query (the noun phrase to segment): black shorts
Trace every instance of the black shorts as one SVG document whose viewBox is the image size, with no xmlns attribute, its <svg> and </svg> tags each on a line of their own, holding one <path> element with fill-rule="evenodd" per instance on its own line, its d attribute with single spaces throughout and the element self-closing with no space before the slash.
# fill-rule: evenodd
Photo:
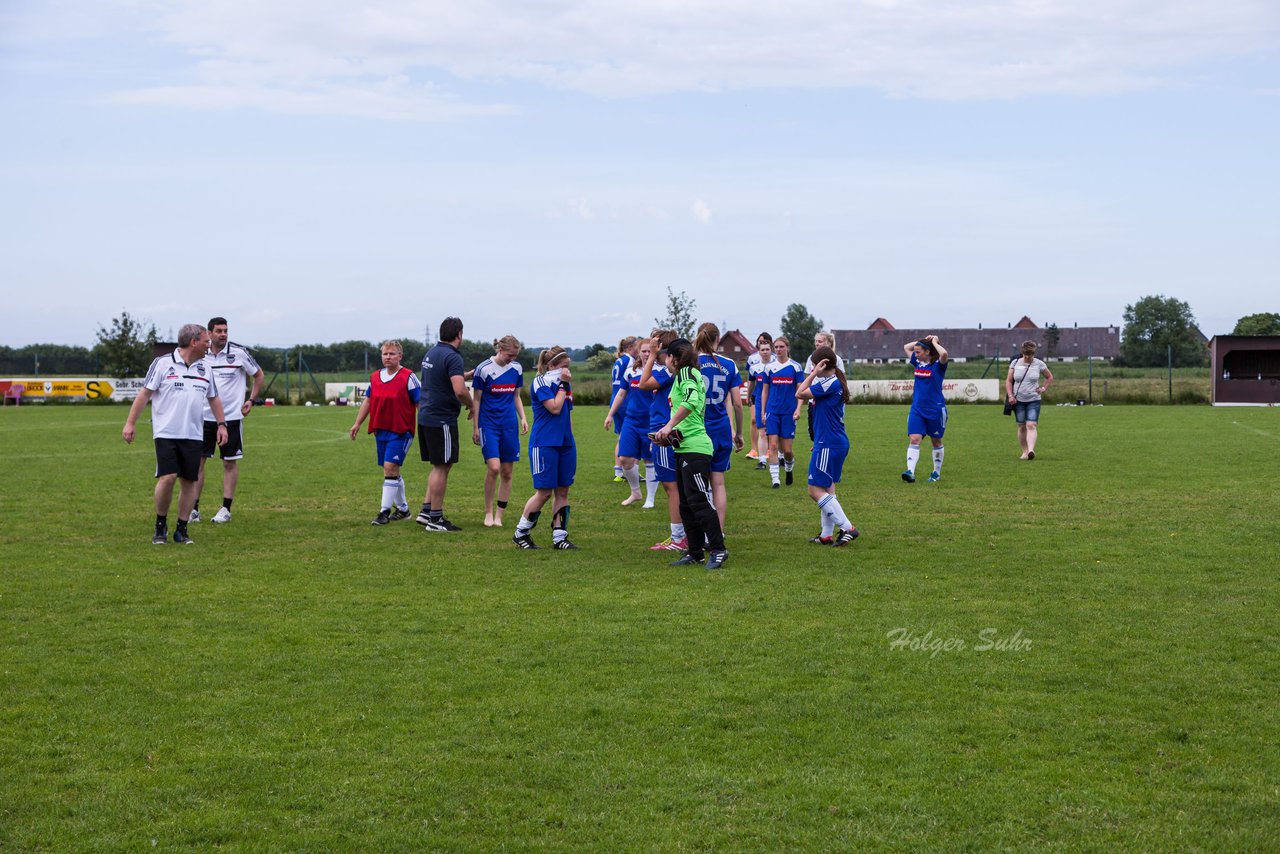
<svg viewBox="0 0 1280 854">
<path fill-rule="evenodd" d="M 156 470 L 156 478 L 176 473 L 180 479 L 191 481 L 198 481 L 202 444 L 201 440 L 189 439 L 156 438 L 154 441 L 157 461 Z"/>
<path fill-rule="evenodd" d="M 421 459 L 434 465 L 455 465 L 459 459 L 459 426 L 455 423 L 443 426 L 419 425 L 419 444 Z"/>
<path fill-rule="evenodd" d="M 243 455 L 241 420 L 233 420 L 226 422 L 227 436 L 227 442 L 220 448 L 221 456 L 224 461 L 241 459 Z M 212 421 L 205 421 L 203 425 L 203 442 L 202 455 L 206 458 L 212 458 L 218 448 L 216 442 L 216 433 L 217 423 Z"/>
</svg>

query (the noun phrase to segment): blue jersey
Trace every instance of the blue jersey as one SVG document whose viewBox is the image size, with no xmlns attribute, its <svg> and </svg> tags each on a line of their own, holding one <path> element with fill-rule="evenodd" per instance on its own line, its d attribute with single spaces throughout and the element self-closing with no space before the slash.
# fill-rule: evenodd
<svg viewBox="0 0 1280 854">
<path fill-rule="evenodd" d="M 611 375 L 611 386 L 610 405 L 616 397 L 620 389 L 628 385 L 624 377 L 632 362 L 632 358 L 626 353 L 617 358 L 613 364 Z"/>
<path fill-rule="evenodd" d="M 764 378 L 769 388 L 766 414 L 791 415 L 796 411 L 796 387 L 805 379 L 801 366 L 793 360 L 789 359 L 785 362 L 781 362 L 776 359 L 769 364 Z"/>
<path fill-rule="evenodd" d="M 438 343 L 423 357 L 421 379 L 422 391 L 417 419 L 419 424 L 437 426 L 456 424 L 461 406 L 454 391 L 451 377 L 464 375 L 462 356 L 457 349 L 446 343 Z"/>
<path fill-rule="evenodd" d="M 650 411 L 648 431 L 656 431 L 664 427 L 670 419 L 671 413 L 671 403 L 670 398 L 674 377 L 665 366 L 655 365 L 651 372 L 651 377 L 659 383 L 659 387 L 653 394 L 653 400 Z"/>
<path fill-rule="evenodd" d="M 704 415 L 704 423 L 708 434 L 729 430 L 729 419 L 725 402 L 731 393 L 742 386 L 742 379 L 735 363 L 726 357 L 718 355 L 699 354 L 698 366 L 703 378 L 706 395 L 706 403 Z"/>
<path fill-rule="evenodd" d="M 574 445 L 571 421 L 572 399 L 570 383 L 561 381 L 559 370 L 553 370 L 537 376 L 531 386 L 530 395 L 534 416 L 528 447 L 565 447 Z M 567 393 L 563 407 L 558 415 L 554 415 L 544 406 L 545 402 L 554 400 L 558 391 L 563 386 Z"/>
<path fill-rule="evenodd" d="M 844 388 L 836 375 L 824 378 L 817 376 L 809 386 L 814 400 L 814 444 L 830 447 L 848 447 L 848 440 L 844 418 L 845 411 Z"/>
<path fill-rule="evenodd" d="M 639 387 L 643 366 L 636 361 L 631 364 L 623 376 L 628 388 L 625 404 L 626 409 L 625 416 L 628 422 L 638 425 L 648 424 L 651 405 L 654 398 L 654 393 L 650 391 L 644 391 Z"/>
<path fill-rule="evenodd" d="M 940 415 L 945 408 L 945 400 L 942 389 L 948 363 L 940 362 L 921 363 L 913 352 L 909 360 L 914 370 L 914 384 L 911 408 L 921 415 L 932 418 Z"/>
<path fill-rule="evenodd" d="M 517 423 L 516 404 L 523 382 L 523 370 L 519 362 L 513 360 L 505 366 L 500 366 L 491 357 L 478 365 L 473 374 L 472 389 L 482 392 L 479 414 L 479 425 L 483 427 L 503 427 Z"/>
</svg>

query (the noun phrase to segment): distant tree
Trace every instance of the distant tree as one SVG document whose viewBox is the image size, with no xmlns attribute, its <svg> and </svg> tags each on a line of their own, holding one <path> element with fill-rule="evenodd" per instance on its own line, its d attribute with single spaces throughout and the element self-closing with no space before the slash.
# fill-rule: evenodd
<svg viewBox="0 0 1280 854">
<path fill-rule="evenodd" d="M 1176 367 L 1199 366 L 1206 363 L 1206 350 L 1198 336 L 1195 319 L 1188 303 L 1173 298 L 1157 295 L 1143 297 L 1134 304 L 1126 306 L 1123 317 L 1125 323 L 1121 345 L 1120 359 L 1123 364 L 1137 367 L 1166 365 L 1168 358 L 1168 348 L 1172 346 L 1172 363 Z"/>
<path fill-rule="evenodd" d="M 790 346 L 790 356 L 797 361 L 803 363 L 813 351 L 813 337 L 823 329 L 822 321 L 811 315 L 807 308 L 800 304 L 790 304 L 779 322 L 782 335 L 786 337 Z"/>
<path fill-rule="evenodd" d="M 615 359 L 614 352 L 606 348 L 597 351 L 585 361 L 587 368 L 591 370 L 595 370 L 610 371 Z"/>
<path fill-rule="evenodd" d="M 1050 323 L 1045 329 L 1046 351 L 1046 356 L 1053 357 L 1057 355 L 1059 345 L 1061 336 L 1061 331 L 1056 323 Z"/>
<path fill-rule="evenodd" d="M 109 327 L 99 327 L 96 334 L 98 341 L 92 351 L 104 375 L 115 378 L 143 376 L 152 361 L 154 346 L 158 340 L 158 334 L 154 323 L 144 329 L 143 320 L 133 318 L 127 311 L 122 311 L 121 315 L 113 319 Z"/>
<path fill-rule="evenodd" d="M 1238 320 L 1232 333 L 1234 335 L 1280 335 L 1280 313 L 1268 312 L 1264 313 L 1257 313 L 1245 316 Z"/>
<path fill-rule="evenodd" d="M 680 336 L 691 339 L 695 328 L 695 318 L 696 302 L 686 294 L 683 290 L 677 294 L 668 286 L 667 295 L 666 317 L 655 318 L 655 325 L 661 328 L 675 330 Z"/>
</svg>

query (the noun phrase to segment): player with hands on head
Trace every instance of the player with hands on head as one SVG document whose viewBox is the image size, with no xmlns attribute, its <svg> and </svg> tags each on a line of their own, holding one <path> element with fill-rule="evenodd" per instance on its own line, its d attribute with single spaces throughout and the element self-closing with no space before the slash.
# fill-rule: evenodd
<svg viewBox="0 0 1280 854">
<path fill-rule="evenodd" d="M 849 399 L 848 383 L 832 348 L 824 345 L 817 348 L 812 355 L 813 367 L 797 390 L 797 399 L 812 402 L 814 441 L 808 472 L 808 491 L 820 510 L 821 533 L 809 542 L 827 545 L 845 546 L 859 536 L 858 530 L 847 517 L 836 495 L 836 485 L 841 479 L 842 470 L 850 445 L 844 421 L 845 406 Z"/>
</svg>

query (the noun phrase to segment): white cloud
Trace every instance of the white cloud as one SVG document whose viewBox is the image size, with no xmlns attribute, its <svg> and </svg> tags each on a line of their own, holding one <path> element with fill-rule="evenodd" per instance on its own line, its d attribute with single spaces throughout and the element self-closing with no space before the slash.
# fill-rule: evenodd
<svg viewBox="0 0 1280 854">
<path fill-rule="evenodd" d="M 148 20 L 156 38 L 193 58 L 184 79 L 117 94 L 116 100 L 203 108 L 253 107 L 273 111 L 448 120 L 510 111 L 504 104 L 470 105 L 452 93 L 497 81 L 529 82 L 611 98 L 667 93 L 769 88 L 867 88 L 897 96 L 940 99 L 1006 98 L 1045 93 L 1106 93 L 1155 86 L 1192 64 L 1273 49 L 1280 34 L 1280 8 L 1271 0 L 1012 0 L 976 4 L 939 0 L 798 0 L 783 5 L 734 0 L 660 0 L 646 4 L 615 0 L 478 0 L 469 4 L 434 0 L 375 0 L 362 4 L 325 0 L 138 0 L 117 5 L 132 31 Z M 52 28 L 29 26 L 44 35 Z"/>
<path fill-rule="evenodd" d="M 695 218 L 698 222 L 705 225 L 710 223 L 712 215 L 711 208 L 701 199 L 696 199 L 692 206 L 692 211 Z"/>
<path fill-rule="evenodd" d="M 568 201 L 568 205 L 571 213 L 581 219 L 588 220 L 594 219 L 594 214 L 585 198 L 575 198 Z"/>
</svg>

